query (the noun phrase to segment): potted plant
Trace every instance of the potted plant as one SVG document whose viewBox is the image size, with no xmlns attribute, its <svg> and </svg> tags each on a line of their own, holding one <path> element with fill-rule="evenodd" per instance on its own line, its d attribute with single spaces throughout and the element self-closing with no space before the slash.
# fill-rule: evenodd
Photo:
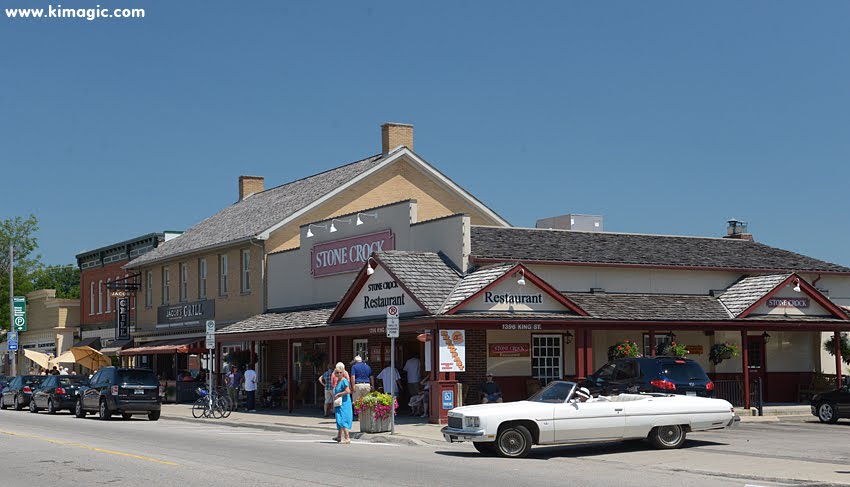
<svg viewBox="0 0 850 487">
<path fill-rule="evenodd" d="M 360 431 L 366 433 L 374 433 L 389 432 L 391 428 L 392 415 L 391 404 L 394 411 L 398 409 L 398 402 L 391 395 L 375 391 L 357 400 L 353 405 L 355 413 L 359 415 Z"/>
<path fill-rule="evenodd" d="M 609 347 L 608 352 L 608 356 L 609 362 L 618 358 L 631 357 L 639 357 L 640 355 L 639 349 L 637 343 L 626 339 Z"/>
<path fill-rule="evenodd" d="M 689 353 L 685 344 L 678 344 L 675 342 L 671 342 L 669 343 L 665 343 L 660 346 L 657 351 L 657 355 L 666 356 L 683 357 Z"/>
<path fill-rule="evenodd" d="M 731 358 L 739 355 L 739 348 L 736 344 L 728 342 L 716 343 L 710 348 L 709 358 L 712 363 L 716 365 L 727 359 L 731 359 Z"/>
</svg>

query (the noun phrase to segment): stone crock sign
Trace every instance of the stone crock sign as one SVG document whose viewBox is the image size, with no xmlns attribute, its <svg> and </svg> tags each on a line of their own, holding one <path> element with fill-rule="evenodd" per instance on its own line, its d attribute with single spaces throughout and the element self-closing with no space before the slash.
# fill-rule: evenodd
<svg viewBox="0 0 850 487">
<path fill-rule="evenodd" d="M 394 235 L 389 231 L 376 233 L 330 242 L 321 243 L 314 246 L 311 251 L 311 272 L 314 277 L 318 277 L 356 271 L 360 270 L 373 252 L 379 252 L 387 250 L 394 250 Z"/>
</svg>

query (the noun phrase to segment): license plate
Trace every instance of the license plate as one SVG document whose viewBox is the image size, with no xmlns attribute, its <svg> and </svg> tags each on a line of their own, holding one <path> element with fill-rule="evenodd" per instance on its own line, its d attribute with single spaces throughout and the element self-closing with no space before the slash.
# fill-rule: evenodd
<svg viewBox="0 0 850 487">
<path fill-rule="evenodd" d="M 687 391 L 686 394 L 688 396 L 697 396 L 697 393 L 694 391 Z"/>
<path fill-rule="evenodd" d="M 145 393 L 146 392 L 142 389 L 138 389 L 134 391 L 134 394 L 139 395 L 144 395 Z"/>
</svg>

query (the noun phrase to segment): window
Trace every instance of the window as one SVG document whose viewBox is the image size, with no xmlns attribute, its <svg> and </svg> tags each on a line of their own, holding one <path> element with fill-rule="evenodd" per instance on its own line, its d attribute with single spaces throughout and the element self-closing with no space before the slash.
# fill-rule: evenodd
<svg viewBox="0 0 850 487">
<path fill-rule="evenodd" d="M 162 304 L 169 304 L 170 284 L 170 275 L 169 268 L 165 265 L 162 269 Z"/>
<path fill-rule="evenodd" d="M 187 301 L 188 295 L 188 264 L 184 262 L 180 264 L 180 280 L 179 297 L 181 303 Z"/>
<path fill-rule="evenodd" d="M 562 335 L 532 335 L 532 376 L 540 381 L 544 386 L 553 380 L 557 380 L 562 378 L 562 348 L 561 343 Z"/>
<path fill-rule="evenodd" d="M 106 293 L 106 311 L 107 313 L 111 313 L 112 309 L 111 302 L 112 304 L 112 299 L 111 299 L 109 290 L 109 286 L 111 282 L 111 278 L 107 278 Z"/>
<path fill-rule="evenodd" d="M 299 342 L 292 344 L 293 350 L 292 348 L 293 354 L 292 353 L 293 360 L 293 379 L 296 383 L 301 381 L 302 375 L 302 344 Z"/>
<path fill-rule="evenodd" d="M 146 276 L 145 302 L 145 306 L 149 309 L 152 305 L 152 299 L 153 277 L 153 271 L 147 271 Z"/>
<path fill-rule="evenodd" d="M 353 346 L 354 356 L 358 355 L 362 357 L 364 361 L 368 361 L 368 339 L 354 339 L 353 342 Z"/>
<path fill-rule="evenodd" d="M 90 284 L 90 298 L 89 315 L 94 315 L 95 305 L 95 284 L 93 280 Z"/>
<path fill-rule="evenodd" d="M 98 314 L 102 314 L 103 312 L 103 282 L 101 279 L 98 283 Z"/>
<path fill-rule="evenodd" d="M 223 296 L 227 295 L 228 291 L 228 257 L 225 253 L 219 256 L 219 295 Z"/>
<path fill-rule="evenodd" d="M 199 299 L 205 299 L 207 296 L 207 262 L 205 258 L 201 258 L 203 259 L 199 259 L 198 268 L 199 269 L 198 276 L 199 281 L 198 283 L 199 295 Z"/>
<path fill-rule="evenodd" d="M 670 338 L 668 334 L 655 334 L 655 344 L 656 356 L 658 350 L 663 345 L 669 344 L 671 342 Z M 647 357 L 651 356 L 649 334 L 644 332 L 643 337 L 643 355 Z"/>
<path fill-rule="evenodd" d="M 241 251 L 241 292 L 246 293 L 250 292 L 250 249 L 246 249 Z"/>
</svg>

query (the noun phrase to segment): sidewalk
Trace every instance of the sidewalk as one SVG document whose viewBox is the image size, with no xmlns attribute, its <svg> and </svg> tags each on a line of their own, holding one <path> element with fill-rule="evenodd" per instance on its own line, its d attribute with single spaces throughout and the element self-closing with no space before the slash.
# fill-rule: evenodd
<svg viewBox="0 0 850 487">
<path fill-rule="evenodd" d="M 252 428 L 285 432 L 318 434 L 336 436 L 336 424 L 333 417 L 323 418 L 319 409 L 315 408 L 298 409 L 289 414 L 285 409 L 259 410 L 255 413 L 233 412 L 227 419 L 197 419 L 192 416 L 192 406 L 188 404 L 163 404 L 161 418 L 166 419 L 224 426 Z M 441 425 L 427 424 L 423 418 L 405 416 L 397 416 L 395 436 L 388 433 L 368 434 L 359 432 L 359 422 L 355 420 L 351 433 L 352 438 L 378 442 L 389 442 L 411 445 L 434 444 L 446 444 L 440 432 Z"/>
</svg>

